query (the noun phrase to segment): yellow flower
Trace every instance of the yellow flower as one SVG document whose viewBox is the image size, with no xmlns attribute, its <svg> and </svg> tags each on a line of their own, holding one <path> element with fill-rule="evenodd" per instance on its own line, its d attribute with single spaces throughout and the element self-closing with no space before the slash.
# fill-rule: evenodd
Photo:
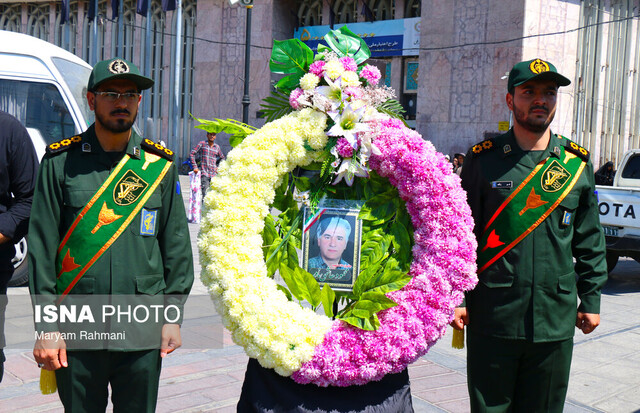
<svg viewBox="0 0 640 413">
<path fill-rule="evenodd" d="M 324 69 L 325 73 L 331 80 L 335 80 L 343 74 L 344 70 L 342 63 L 337 60 L 331 60 L 325 64 Z"/>
</svg>

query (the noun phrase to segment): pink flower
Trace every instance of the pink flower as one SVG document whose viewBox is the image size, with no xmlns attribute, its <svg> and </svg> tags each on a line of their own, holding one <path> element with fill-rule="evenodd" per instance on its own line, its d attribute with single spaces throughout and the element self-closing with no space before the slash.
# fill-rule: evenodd
<svg viewBox="0 0 640 413">
<path fill-rule="evenodd" d="M 324 70 L 325 62 L 321 60 L 319 60 L 312 63 L 309 68 L 309 72 L 314 74 L 321 78 L 324 76 Z"/>
<path fill-rule="evenodd" d="M 348 86 L 343 89 L 343 93 L 354 98 L 355 99 L 359 99 L 363 96 L 363 92 L 361 88 L 352 86 Z"/>
<path fill-rule="evenodd" d="M 336 148 L 339 156 L 343 158 L 349 158 L 353 157 L 354 149 L 347 139 L 343 138 L 339 138 L 336 145 Z"/>
<path fill-rule="evenodd" d="M 300 88 L 295 88 L 290 94 L 289 98 L 289 102 L 292 108 L 296 109 L 294 110 L 299 110 L 301 107 L 300 103 L 296 100 L 305 92 Z"/>
<path fill-rule="evenodd" d="M 316 347 L 314 357 L 291 375 L 297 383 L 314 383 L 320 386 L 346 386 L 363 384 L 380 379 L 386 374 L 400 372 L 409 364 L 423 355 L 444 335 L 454 309 L 462 301 L 463 292 L 474 288 L 477 282 L 475 263 L 477 246 L 473 231 L 473 222 L 466 199 L 457 179 L 451 179 L 452 172 L 443 156 L 435 151 L 433 145 L 423 140 L 420 135 L 406 128 L 400 121 L 389 119 L 372 126 L 378 132 L 375 143 L 381 153 L 370 157 L 370 167 L 397 187 L 411 217 L 414 228 L 413 262 L 409 274 L 414 278 L 404 289 L 387 294 L 399 305 L 378 314 L 381 326 L 377 331 L 364 331 L 337 321 L 327 333 L 322 344 Z M 340 137 L 338 151 L 346 148 Z"/>
<path fill-rule="evenodd" d="M 381 74 L 378 68 L 374 66 L 370 65 L 364 66 L 360 72 L 360 77 L 365 79 L 369 85 L 376 85 L 381 78 Z"/>
<path fill-rule="evenodd" d="M 342 65 L 345 71 L 353 71 L 353 72 L 357 71 L 357 65 L 355 61 L 352 57 L 343 57 L 338 60 L 342 63 Z"/>
</svg>

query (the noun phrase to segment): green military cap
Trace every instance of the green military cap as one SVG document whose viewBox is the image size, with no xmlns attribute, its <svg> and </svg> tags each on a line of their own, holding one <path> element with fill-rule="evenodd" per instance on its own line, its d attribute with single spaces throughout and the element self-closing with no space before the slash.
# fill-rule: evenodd
<svg viewBox="0 0 640 413">
<path fill-rule="evenodd" d="M 533 79 L 550 79 L 555 81 L 560 86 L 568 86 L 571 82 L 569 79 L 558 73 L 556 67 L 551 63 L 538 58 L 532 60 L 520 62 L 513 66 L 512 70 L 509 72 L 508 85 L 508 91 L 512 92 L 514 87 L 521 85 Z"/>
<path fill-rule="evenodd" d="M 88 90 L 93 91 L 102 83 L 108 80 L 117 79 L 126 79 L 135 83 L 139 90 L 144 90 L 153 86 L 154 81 L 140 74 L 139 69 L 132 63 L 124 59 L 116 57 L 111 59 L 98 62 L 94 67 L 90 75 L 88 85 Z"/>
</svg>

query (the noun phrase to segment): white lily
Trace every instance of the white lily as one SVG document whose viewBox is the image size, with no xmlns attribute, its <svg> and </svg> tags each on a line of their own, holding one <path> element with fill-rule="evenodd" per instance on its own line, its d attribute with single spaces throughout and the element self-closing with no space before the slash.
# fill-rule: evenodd
<svg viewBox="0 0 640 413">
<path fill-rule="evenodd" d="M 330 101 L 332 106 L 330 110 L 336 110 L 341 104 L 343 100 L 346 96 L 343 96 L 341 82 L 342 84 L 341 78 L 339 78 L 334 81 L 332 81 L 329 77 L 325 76 L 324 79 L 328 86 L 319 86 L 314 89 L 319 94 L 324 96 Z"/>
<path fill-rule="evenodd" d="M 328 113 L 335 123 L 327 133 L 328 136 L 344 136 L 354 148 L 357 148 L 357 134 L 360 133 L 369 131 L 369 126 L 365 123 L 360 122 L 366 107 L 362 107 L 354 111 L 349 104 L 346 104 L 341 113 L 336 111 Z"/>
<path fill-rule="evenodd" d="M 355 176 L 362 177 L 368 177 L 368 169 L 359 162 L 357 162 L 355 158 L 349 158 L 343 160 L 339 167 L 336 171 L 336 177 L 332 184 L 335 185 L 341 181 L 344 178 L 348 186 L 352 186 Z"/>
</svg>

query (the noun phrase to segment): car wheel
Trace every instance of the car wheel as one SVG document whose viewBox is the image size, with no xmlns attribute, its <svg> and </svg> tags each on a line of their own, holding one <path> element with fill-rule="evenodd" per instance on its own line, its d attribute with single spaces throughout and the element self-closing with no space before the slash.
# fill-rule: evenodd
<svg viewBox="0 0 640 413">
<path fill-rule="evenodd" d="M 616 253 L 607 252 L 606 256 L 606 260 L 608 273 L 611 273 L 617 264 L 619 257 Z"/>
<path fill-rule="evenodd" d="M 28 271 L 27 248 L 27 242 L 26 238 L 22 238 L 15 246 L 16 253 L 12 261 L 14 267 L 14 271 L 13 275 L 8 284 L 10 287 L 22 286 L 28 283 Z"/>
</svg>

